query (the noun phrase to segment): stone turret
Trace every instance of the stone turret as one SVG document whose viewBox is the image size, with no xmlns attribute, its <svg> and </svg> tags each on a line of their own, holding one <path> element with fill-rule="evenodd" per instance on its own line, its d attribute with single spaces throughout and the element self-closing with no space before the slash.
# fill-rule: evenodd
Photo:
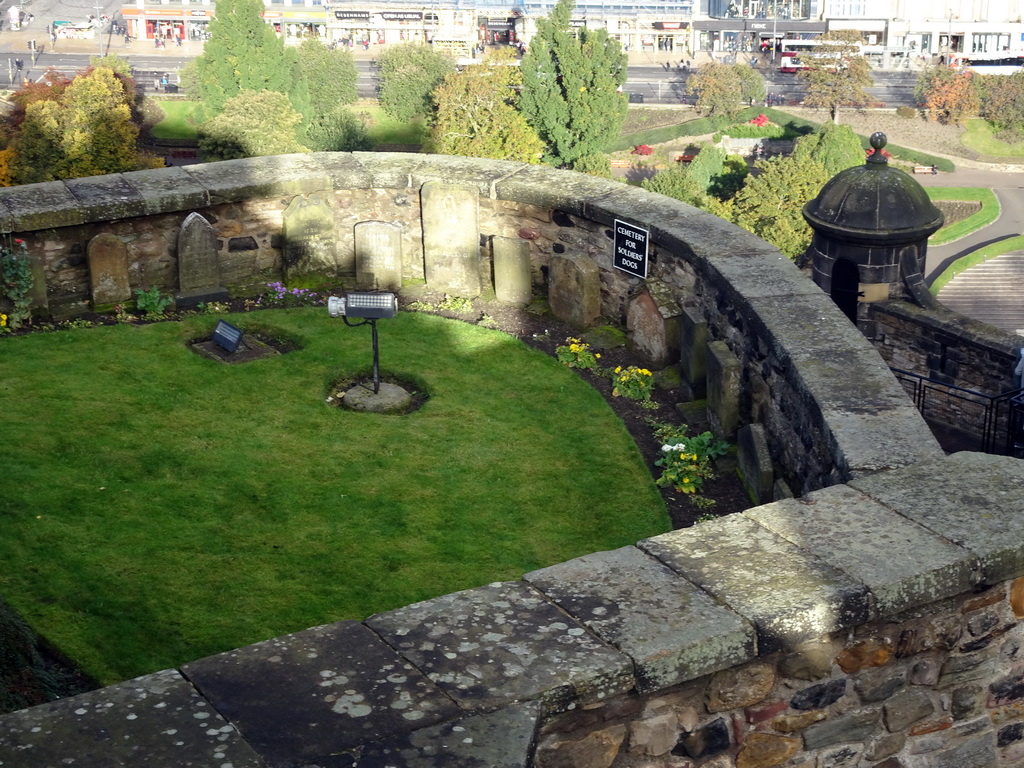
<svg viewBox="0 0 1024 768">
<path fill-rule="evenodd" d="M 831 179 L 814 199 L 805 205 L 802 215 L 815 232 L 807 255 L 813 267 L 813 279 L 860 329 L 871 335 L 866 313 L 857 311 L 860 304 L 906 297 L 922 306 L 932 306 L 934 302 L 922 280 L 928 237 L 942 226 L 945 217 L 931 202 L 922 186 L 909 174 L 888 164 L 885 151 L 886 135 L 875 132 L 870 139 L 873 150 L 864 165 L 844 170 Z"/>
</svg>

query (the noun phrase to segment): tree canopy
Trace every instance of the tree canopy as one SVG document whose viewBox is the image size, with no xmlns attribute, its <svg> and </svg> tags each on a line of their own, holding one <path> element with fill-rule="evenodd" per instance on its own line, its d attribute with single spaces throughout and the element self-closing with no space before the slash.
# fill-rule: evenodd
<svg viewBox="0 0 1024 768">
<path fill-rule="evenodd" d="M 209 25 L 210 38 L 205 44 L 203 53 L 184 69 L 182 79 L 187 91 L 199 102 L 206 116 L 215 116 L 223 111 L 228 100 L 244 91 L 275 91 L 290 96 L 293 108 L 303 114 L 309 113 L 308 93 L 295 49 L 286 49 L 283 42 L 263 20 L 264 5 L 261 0 L 217 0 L 215 14 Z"/>
<path fill-rule="evenodd" d="M 981 107 L 981 78 L 968 70 L 957 70 L 946 67 L 930 67 L 921 73 L 914 93 L 927 111 L 929 119 L 948 124 L 961 124 L 969 118 L 977 116 Z"/>
<path fill-rule="evenodd" d="M 308 98 L 313 116 L 323 116 L 333 111 L 339 105 L 350 105 L 357 100 L 357 72 L 352 53 L 346 49 L 331 49 L 315 38 L 306 38 L 298 48 L 298 63 L 308 91 Z"/>
<path fill-rule="evenodd" d="M 819 44 L 812 55 L 803 57 L 808 67 L 799 73 L 806 81 L 807 92 L 804 101 L 805 106 L 828 109 L 834 123 L 839 123 L 840 108 L 848 106 L 860 106 L 870 102 L 872 98 L 865 89 L 873 84 L 868 60 L 859 51 L 859 33 L 854 30 L 832 30 L 818 37 Z"/>
<path fill-rule="evenodd" d="M 737 65 L 729 65 L 719 62 L 713 62 L 702 65 L 687 81 L 687 90 L 690 95 L 696 97 L 695 108 L 706 116 L 734 116 L 742 110 L 744 80 L 741 74 L 742 67 Z M 763 78 L 761 97 L 763 96 Z"/>
<path fill-rule="evenodd" d="M 983 89 L 981 116 L 990 121 L 1001 131 L 1010 134 L 1007 138 L 1013 141 L 1020 141 L 1019 135 L 1024 134 L 1024 71 L 1018 71 L 1009 75 L 991 75 L 982 77 Z"/>
<path fill-rule="evenodd" d="M 513 66 L 511 49 L 505 49 L 506 53 L 490 57 L 485 62 L 467 67 L 461 72 L 450 72 L 433 94 L 436 107 L 436 117 L 431 139 L 432 151 L 444 154 L 514 160 L 534 164 L 539 163 L 545 146 L 514 105 L 521 80 L 519 67 Z"/>
<path fill-rule="evenodd" d="M 549 16 L 537 21 L 537 31 L 521 63 L 523 82 L 519 108 L 546 147 L 544 162 L 561 167 L 578 167 L 581 162 L 589 169 L 594 163 L 587 157 L 602 154 L 608 145 L 619 133 L 628 108 L 627 99 L 619 90 L 627 78 L 627 59 L 618 42 L 609 37 L 606 30 L 572 29 L 569 24 L 574 0 L 559 0 Z"/>
<path fill-rule="evenodd" d="M 421 117 L 432 123 L 434 112 L 433 92 L 441 83 L 447 74 L 455 69 L 454 61 L 448 56 L 435 50 L 429 45 L 418 43 L 408 43 L 383 50 L 378 60 L 380 85 L 379 96 L 380 105 L 386 114 L 397 120 L 405 122 Z"/>
<path fill-rule="evenodd" d="M 813 133 L 798 138 L 793 152 L 794 156 L 816 160 L 824 166 L 827 177 L 829 178 L 848 168 L 863 165 L 865 161 L 865 150 L 860 139 L 848 125 L 837 125 L 833 123 L 826 123 Z"/>
<path fill-rule="evenodd" d="M 309 151 L 296 140 L 296 130 L 303 117 L 294 110 L 285 94 L 270 90 L 251 91 L 245 90 L 228 100 L 220 114 L 200 126 L 199 135 L 200 152 L 206 160 L 223 160 Z"/>
</svg>

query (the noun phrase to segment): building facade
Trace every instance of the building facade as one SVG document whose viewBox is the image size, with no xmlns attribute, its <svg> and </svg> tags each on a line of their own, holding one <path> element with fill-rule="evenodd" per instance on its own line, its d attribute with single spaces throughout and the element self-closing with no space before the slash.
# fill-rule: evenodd
<svg viewBox="0 0 1024 768">
<path fill-rule="evenodd" d="M 787 39 L 809 39 L 833 29 L 858 30 L 869 47 L 911 55 L 941 55 L 951 53 L 1024 50 L 1024 0 L 948 0 L 927 5 L 909 0 L 666 0 L 647 4 L 637 0 L 580 0 L 573 11 L 574 26 L 607 30 L 636 61 L 691 58 L 697 52 L 732 54 L 758 51 Z M 418 3 L 405 0 L 266 0 L 265 18 L 287 42 L 296 44 L 306 37 L 366 50 L 410 42 L 428 42 L 458 56 L 472 56 L 481 45 L 527 43 L 536 30 L 536 21 L 550 13 L 555 0 L 430 0 Z M 135 0 L 121 10 L 129 32 L 134 38 L 172 42 L 205 39 L 214 10 L 214 0 Z"/>
</svg>

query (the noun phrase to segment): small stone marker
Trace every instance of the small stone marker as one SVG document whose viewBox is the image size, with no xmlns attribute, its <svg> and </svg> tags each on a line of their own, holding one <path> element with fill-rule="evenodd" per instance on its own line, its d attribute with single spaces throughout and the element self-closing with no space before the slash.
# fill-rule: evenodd
<svg viewBox="0 0 1024 768">
<path fill-rule="evenodd" d="M 308 198 L 298 197 L 293 199 L 283 214 L 283 254 L 284 270 L 287 278 L 312 274 L 334 277 L 337 273 L 337 239 L 334 212 L 330 205 L 318 195 L 312 194 Z"/>
<path fill-rule="evenodd" d="M 87 248 L 87 259 L 89 267 L 92 298 L 94 307 L 128 301 L 132 298 L 128 273 L 127 245 L 119 238 L 110 233 L 101 233 L 89 241 Z"/>
<path fill-rule="evenodd" d="M 236 327 L 222 320 L 217 323 L 212 336 L 212 341 L 230 354 L 237 351 L 243 336 L 243 331 Z"/>
<path fill-rule="evenodd" d="M 179 292 L 176 296 L 176 306 L 180 309 L 187 309 L 203 302 L 224 300 L 228 298 L 228 293 L 221 283 L 218 240 L 212 225 L 201 214 L 194 212 L 186 217 L 178 233 L 177 246 Z"/>
<path fill-rule="evenodd" d="M 364 221 L 356 224 L 354 228 L 356 271 L 356 284 L 359 289 L 397 291 L 402 288 L 402 254 L 401 227 L 396 224 L 378 221 Z"/>
<path fill-rule="evenodd" d="M 708 334 L 708 323 L 695 308 L 683 307 L 680 317 L 680 370 L 682 378 L 682 390 L 686 400 L 702 400 L 706 395 L 707 374 L 706 365 Z"/>
<path fill-rule="evenodd" d="M 500 303 L 518 306 L 527 306 L 532 298 L 532 286 L 530 266 L 530 247 L 528 241 L 518 238 L 495 236 L 492 241 L 494 265 L 495 295 Z"/>
<path fill-rule="evenodd" d="M 628 305 L 626 315 L 626 325 L 631 340 L 638 350 L 644 354 L 653 365 L 660 368 L 677 360 L 679 354 L 680 320 L 681 308 L 674 295 L 673 289 L 665 283 L 657 280 L 648 280 L 640 292 L 632 297 Z"/>
<path fill-rule="evenodd" d="M 479 194 L 475 188 L 444 184 L 439 182 L 426 182 L 421 190 L 423 241 L 426 281 L 431 291 L 469 298 L 477 297 L 481 292 L 479 230 L 478 220 Z"/>
<path fill-rule="evenodd" d="M 588 258 L 566 253 L 552 255 L 550 262 L 548 295 L 551 312 L 559 319 L 581 329 L 591 327 L 600 315 L 600 270 L 594 262 Z"/>
<path fill-rule="evenodd" d="M 724 341 L 715 341 L 708 344 L 707 369 L 707 408 L 709 421 L 716 436 L 726 440 L 733 440 L 739 423 L 739 407 L 741 387 L 741 363 Z"/>
<path fill-rule="evenodd" d="M 774 501 L 774 473 L 772 461 L 763 425 L 757 424 L 749 424 L 739 428 L 737 435 L 738 460 L 743 482 L 747 489 L 752 495 L 756 504 L 760 505 Z"/>
</svg>

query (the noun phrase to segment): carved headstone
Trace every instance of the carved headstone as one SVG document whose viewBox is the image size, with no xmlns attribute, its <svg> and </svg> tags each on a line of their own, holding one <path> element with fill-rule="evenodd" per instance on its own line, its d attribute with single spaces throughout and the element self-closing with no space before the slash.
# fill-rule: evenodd
<svg viewBox="0 0 1024 768">
<path fill-rule="evenodd" d="M 600 315 L 600 270 L 591 259 L 567 253 L 562 254 L 553 254 L 550 261 L 548 295 L 551 312 L 559 319 L 581 329 L 591 327 Z"/>
<path fill-rule="evenodd" d="M 91 239 L 87 247 L 87 259 L 89 267 L 92 299 L 94 307 L 127 301 L 132 298 L 128 272 L 127 246 L 121 239 L 112 234 L 102 233 Z"/>
<path fill-rule="evenodd" d="M 401 289 L 402 281 L 402 231 L 400 225 L 378 221 L 366 221 L 355 224 L 354 230 L 356 269 L 356 284 L 359 289 L 397 291 Z"/>
<path fill-rule="evenodd" d="M 327 201 L 314 193 L 307 198 L 295 197 L 283 213 L 283 259 L 286 278 L 312 274 L 333 277 L 337 275 L 337 238 L 334 211 Z"/>
<path fill-rule="evenodd" d="M 432 291 L 468 298 L 476 297 L 481 293 L 479 231 L 478 220 L 479 194 L 477 189 L 428 181 L 421 189 L 421 199 L 425 271 L 428 288 Z"/>
<path fill-rule="evenodd" d="M 518 238 L 495 236 L 492 242 L 494 265 L 495 294 L 498 301 L 505 304 L 524 306 L 528 305 L 532 298 L 532 286 L 530 268 L 530 254 L 528 241 Z"/>
<path fill-rule="evenodd" d="M 739 422 L 739 409 L 741 382 L 741 363 L 724 341 L 715 341 L 708 344 L 707 369 L 707 409 L 709 422 L 715 435 L 721 439 L 732 440 L 736 433 Z"/>
<path fill-rule="evenodd" d="M 708 334 L 708 323 L 698 310 L 688 307 L 683 307 L 680 317 L 680 358 L 681 388 L 686 400 L 700 400 L 706 397 L 706 365 Z"/>
<path fill-rule="evenodd" d="M 187 216 L 178 232 L 177 245 L 179 292 L 176 297 L 176 304 L 179 309 L 187 309 L 202 302 L 225 300 L 228 296 L 228 292 L 221 284 L 218 239 L 212 226 L 201 214 L 194 212 Z"/>
</svg>

